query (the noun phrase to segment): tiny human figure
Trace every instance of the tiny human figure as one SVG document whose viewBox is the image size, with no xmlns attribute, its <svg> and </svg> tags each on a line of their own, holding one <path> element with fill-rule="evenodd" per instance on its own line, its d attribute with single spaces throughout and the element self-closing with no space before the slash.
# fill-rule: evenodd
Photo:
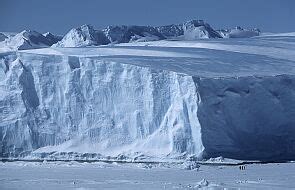
<svg viewBox="0 0 295 190">
<path fill-rule="evenodd" d="M 245 165 L 240 165 L 239 168 L 241 170 L 245 170 L 246 169 Z"/>
</svg>

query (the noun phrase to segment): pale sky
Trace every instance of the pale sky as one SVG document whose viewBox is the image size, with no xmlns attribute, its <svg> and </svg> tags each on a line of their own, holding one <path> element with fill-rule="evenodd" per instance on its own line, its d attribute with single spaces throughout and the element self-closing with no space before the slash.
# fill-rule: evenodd
<svg viewBox="0 0 295 190">
<path fill-rule="evenodd" d="M 256 27 L 260 29 L 264 32 L 288 32 L 295 31 L 295 0 L 78 0 L 0 0 L 0 31 L 9 32 L 13 31 L 18 32 L 25 29 L 29 29 L 44 32 L 48 31 L 59 34 L 64 34 L 73 27 L 77 27 L 83 24 L 90 24 L 97 28 L 101 28 L 110 25 L 122 24 L 129 25 L 162 25 L 176 23 L 181 23 L 184 21 L 192 19 L 202 19 L 208 22 L 214 29 L 227 28 L 231 28 L 238 25 L 248 28 Z"/>
</svg>

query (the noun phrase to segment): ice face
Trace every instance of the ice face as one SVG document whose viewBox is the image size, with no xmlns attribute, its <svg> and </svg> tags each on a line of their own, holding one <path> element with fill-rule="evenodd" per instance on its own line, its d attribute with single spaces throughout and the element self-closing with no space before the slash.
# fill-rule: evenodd
<svg viewBox="0 0 295 190">
<path fill-rule="evenodd" d="M 201 158 L 207 158 L 219 156 L 236 159 L 267 160 L 294 159 L 294 129 L 295 108 L 294 93 L 294 50 L 281 43 L 273 42 L 270 36 L 261 41 L 257 39 L 235 42 L 231 41 L 203 42 L 148 42 L 152 47 L 146 46 L 145 42 L 132 47 L 70 48 L 30 50 L 23 51 L 10 55 L 3 55 L 0 70 L 0 121 L 1 157 L 11 156 L 15 157 L 29 153 L 57 152 L 70 154 L 74 152 L 90 154 L 95 153 L 105 156 L 125 155 L 130 156 L 143 155 L 156 158 L 181 158 L 192 155 Z M 292 37 L 285 38 L 292 44 Z"/>
<path fill-rule="evenodd" d="M 201 126 L 202 141 L 205 148 L 204 156 L 215 157 L 220 155 L 237 159 L 277 160 L 284 159 L 282 160 L 294 159 L 295 139 L 294 132 L 295 134 L 295 103 L 294 99 L 295 91 L 295 77 L 288 75 L 280 75 L 272 77 L 257 77 L 253 76 L 247 77 L 219 79 L 195 79 L 200 94 L 201 100 L 198 110 L 198 116 Z"/>
<path fill-rule="evenodd" d="M 142 152 L 148 155 L 164 156 L 170 153 L 180 153 L 201 154 L 203 147 L 200 138 L 200 126 L 197 115 L 198 94 L 192 77 L 166 71 L 157 71 L 152 69 L 106 61 L 100 59 L 54 56 L 39 56 L 27 54 L 21 54 L 19 58 L 12 64 L 7 73 L 1 91 L 7 91 L 7 95 L 1 98 L 2 111 L 1 124 L 2 155 L 12 152 L 16 154 L 23 151 L 32 150 L 46 146 L 60 145 L 54 149 L 68 152 L 72 151 L 81 152 L 96 152 L 111 155 L 126 152 Z M 7 85 L 14 90 L 6 90 Z"/>
</svg>

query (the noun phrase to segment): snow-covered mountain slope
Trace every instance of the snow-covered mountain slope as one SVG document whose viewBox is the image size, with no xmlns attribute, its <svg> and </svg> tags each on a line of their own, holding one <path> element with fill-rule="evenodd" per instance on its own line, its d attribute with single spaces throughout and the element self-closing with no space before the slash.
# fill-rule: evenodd
<svg viewBox="0 0 295 190">
<path fill-rule="evenodd" d="M 1 33 L 0 34 L 0 42 L 1 42 L 8 38 L 5 34 Z"/>
<path fill-rule="evenodd" d="M 248 38 L 252 37 L 259 36 L 261 32 L 260 31 L 259 29 L 254 29 L 248 30 L 250 29 L 244 29 L 240 27 L 236 27 L 236 28 L 228 30 L 219 30 L 218 33 L 224 38 Z"/>
<path fill-rule="evenodd" d="M 169 38 L 173 38 L 182 36 L 184 40 L 190 40 L 214 38 L 221 38 L 222 36 L 209 25 L 209 24 L 202 20 L 191 20 L 182 24 L 174 25 L 160 26 L 155 28 L 162 34 L 162 35 L 169 39 Z"/>
<path fill-rule="evenodd" d="M 266 160 L 295 159 L 295 100 L 295 48 L 293 35 L 278 41 L 275 36 L 265 38 L 261 37 L 244 40 L 224 39 L 193 41 L 162 41 L 129 43 L 106 47 L 66 48 L 50 48 L 20 51 L 15 54 L 3 55 L 0 70 L 0 153 L 1 157 L 27 155 L 43 157 L 49 155 L 53 158 L 68 157 L 79 159 L 113 156 L 121 159 L 125 156 L 147 159 L 183 158 L 187 156 L 195 156 L 201 159 L 219 156 L 237 159 Z"/>
<path fill-rule="evenodd" d="M 104 34 L 100 31 L 94 29 L 93 26 L 87 25 L 82 25 L 82 26 L 70 30 L 63 38 L 63 39 L 56 44 L 54 44 L 54 47 L 79 47 L 97 45 L 102 45 L 107 44 L 110 42 L 109 41 Z"/>
<path fill-rule="evenodd" d="M 100 30 L 95 30 L 92 26 L 84 25 L 78 28 L 70 30 L 64 37 L 61 41 L 54 45 L 54 47 L 83 47 L 87 46 L 112 44 L 134 42 L 157 41 L 165 39 L 173 39 L 192 40 L 214 38 L 218 38 L 251 37 L 256 36 L 256 31 L 240 29 L 230 30 L 215 31 L 209 24 L 202 20 L 191 20 L 181 24 L 174 25 L 176 24 L 155 27 L 149 26 L 109 26 L 104 29 Z"/>
<path fill-rule="evenodd" d="M 121 43 L 138 42 L 157 41 L 166 39 L 183 40 L 193 40 L 213 38 L 247 38 L 257 36 L 261 33 L 258 29 L 248 30 L 238 27 L 232 30 L 221 30 L 215 31 L 209 24 L 202 20 L 191 20 L 180 24 L 175 24 L 155 27 L 149 26 L 127 26 L 123 25 L 119 26 L 107 26 L 106 28 L 99 30 L 89 25 L 83 25 L 77 28 L 72 29 L 63 37 L 54 35 L 48 32 L 43 35 L 35 31 L 25 30 L 17 34 L 8 34 L 0 33 L 0 51 L 13 51 L 18 50 L 42 48 L 51 46 L 56 47 L 78 47 L 95 46 Z"/>
<path fill-rule="evenodd" d="M 183 24 L 184 35 L 184 39 L 189 40 L 193 40 L 206 38 L 221 38 L 220 34 L 213 29 L 208 23 L 206 23 L 202 20 L 192 20 Z"/>
<path fill-rule="evenodd" d="M 167 38 L 171 38 L 181 36 L 184 34 L 183 25 L 184 24 L 177 24 L 179 25 L 171 24 L 173 25 L 169 25 L 163 26 L 155 27 L 161 34 Z"/>
<path fill-rule="evenodd" d="M 46 47 L 48 47 L 54 44 L 54 40 L 53 42 L 51 38 L 46 37 L 39 33 L 35 31 L 27 30 L 25 30 L 15 35 L 10 37 L 0 44 L 0 46 L 5 47 L 11 50 L 16 51 L 14 50 L 32 49 Z"/>
<path fill-rule="evenodd" d="M 109 26 L 102 30 L 95 30 L 92 26 L 84 25 L 78 28 L 73 29 L 66 34 L 62 40 L 52 47 L 80 47 L 91 46 L 104 45 L 112 43 L 124 43 L 140 41 L 151 41 L 164 39 L 166 38 L 153 27 L 145 26 Z"/>
<path fill-rule="evenodd" d="M 107 28 L 103 30 L 104 33 L 111 43 L 125 43 L 137 41 L 152 41 L 165 39 L 166 38 L 153 27 L 149 26 L 108 26 Z"/>
<path fill-rule="evenodd" d="M 47 32 L 42 35 L 49 40 L 52 45 L 56 43 L 61 40 L 62 40 L 63 37 L 61 36 L 55 35 L 49 32 Z"/>
</svg>

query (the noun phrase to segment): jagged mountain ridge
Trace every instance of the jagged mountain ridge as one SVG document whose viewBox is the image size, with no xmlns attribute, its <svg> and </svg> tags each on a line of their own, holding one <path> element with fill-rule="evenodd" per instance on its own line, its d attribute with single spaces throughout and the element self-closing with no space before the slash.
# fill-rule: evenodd
<svg viewBox="0 0 295 190">
<path fill-rule="evenodd" d="M 44 34 L 44 35 L 36 31 L 29 30 L 25 30 L 15 35 L 8 36 L 4 36 L 6 37 L 2 42 L 3 46 L 7 47 L 12 50 L 16 50 L 33 49 L 38 48 L 49 47 L 61 40 L 61 37 L 53 35 L 54 34 L 48 33 L 50 32 Z"/>
<path fill-rule="evenodd" d="M 221 38 L 221 35 L 217 32 L 207 23 L 202 20 L 192 20 L 182 24 L 176 25 L 171 25 L 155 27 L 151 26 L 128 26 L 124 25 L 120 26 L 109 26 L 104 29 L 100 30 L 95 30 L 93 26 L 87 25 L 83 25 L 77 28 L 71 30 L 66 34 L 62 40 L 55 45 L 55 47 L 78 47 L 96 45 L 103 45 L 113 43 L 125 43 L 137 41 L 154 41 L 166 39 L 174 37 L 183 36 L 187 40 L 191 40 L 203 38 Z"/>
<path fill-rule="evenodd" d="M 63 39 L 53 46 L 62 47 L 77 47 L 93 45 L 103 45 L 108 43 L 109 42 L 107 38 L 103 35 L 101 31 L 99 31 L 95 30 L 92 26 L 88 25 L 82 25 L 82 26 L 70 30 L 63 38 Z"/>
<path fill-rule="evenodd" d="M 105 29 L 103 29 L 103 33 L 104 33 L 111 43 L 127 43 L 133 41 L 146 41 L 161 40 L 166 38 L 155 28 L 150 26 L 128 26 L 122 25 L 124 26 L 109 26 Z"/>
<path fill-rule="evenodd" d="M 77 47 L 94 46 L 111 44 L 135 42 L 155 41 L 167 39 L 192 40 L 214 38 L 246 38 L 260 35 L 260 31 L 257 29 L 253 29 L 249 30 L 238 27 L 234 29 L 220 30 L 214 30 L 209 24 L 202 20 L 191 20 L 180 24 L 176 24 L 160 26 L 139 26 L 133 25 L 129 26 L 125 25 L 115 26 L 108 26 L 103 29 L 96 29 L 90 25 L 84 25 L 72 29 L 63 37 L 54 35 L 49 32 L 42 34 L 35 31 L 25 30 L 15 35 L 11 36 L 0 35 L 1 47 L 7 47 L 12 50 L 19 50 L 41 48 L 53 46 L 54 47 Z"/>
<path fill-rule="evenodd" d="M 244 30 L 240 28 L 240 34 L 243 30 L 243 35 L 232 34 L 228 32 L 230 34 L 225 34 L 228 30 L 223 30 L 217 31 L 212 28 L 209 24 L 202 20 L 190 20 L 182 24 L 161 26 L 154 27 L 152 26 L 128 26 L 124 25 L 120 26 L 109 26 L 104 29 L 100 30 L 96 30 L 90 25 L 83 25 L 77 28 L 71 29 L 64 37 L 61 41 L 54 45 L 56 47 L 79 47 L 95 45 L 104 45 L 112 43 L 126 43 L 138 41 L 154 41 L 182 37 L 183 40 L 187 40 L 206 39 L 211 38 L 252 37 L 260 34 L 260 32 L 253 33 L 254 30 Z"/>
<path fill-rule="evenodd" d="M 184 39 L 189 40 L 193 40 L 201 38 L 221 38 L 221 35 L 217 32 L 207 23 L 206 23 L 202 20 L 192 20 L 183 24 L 184 35 Z"/>
</svg>

